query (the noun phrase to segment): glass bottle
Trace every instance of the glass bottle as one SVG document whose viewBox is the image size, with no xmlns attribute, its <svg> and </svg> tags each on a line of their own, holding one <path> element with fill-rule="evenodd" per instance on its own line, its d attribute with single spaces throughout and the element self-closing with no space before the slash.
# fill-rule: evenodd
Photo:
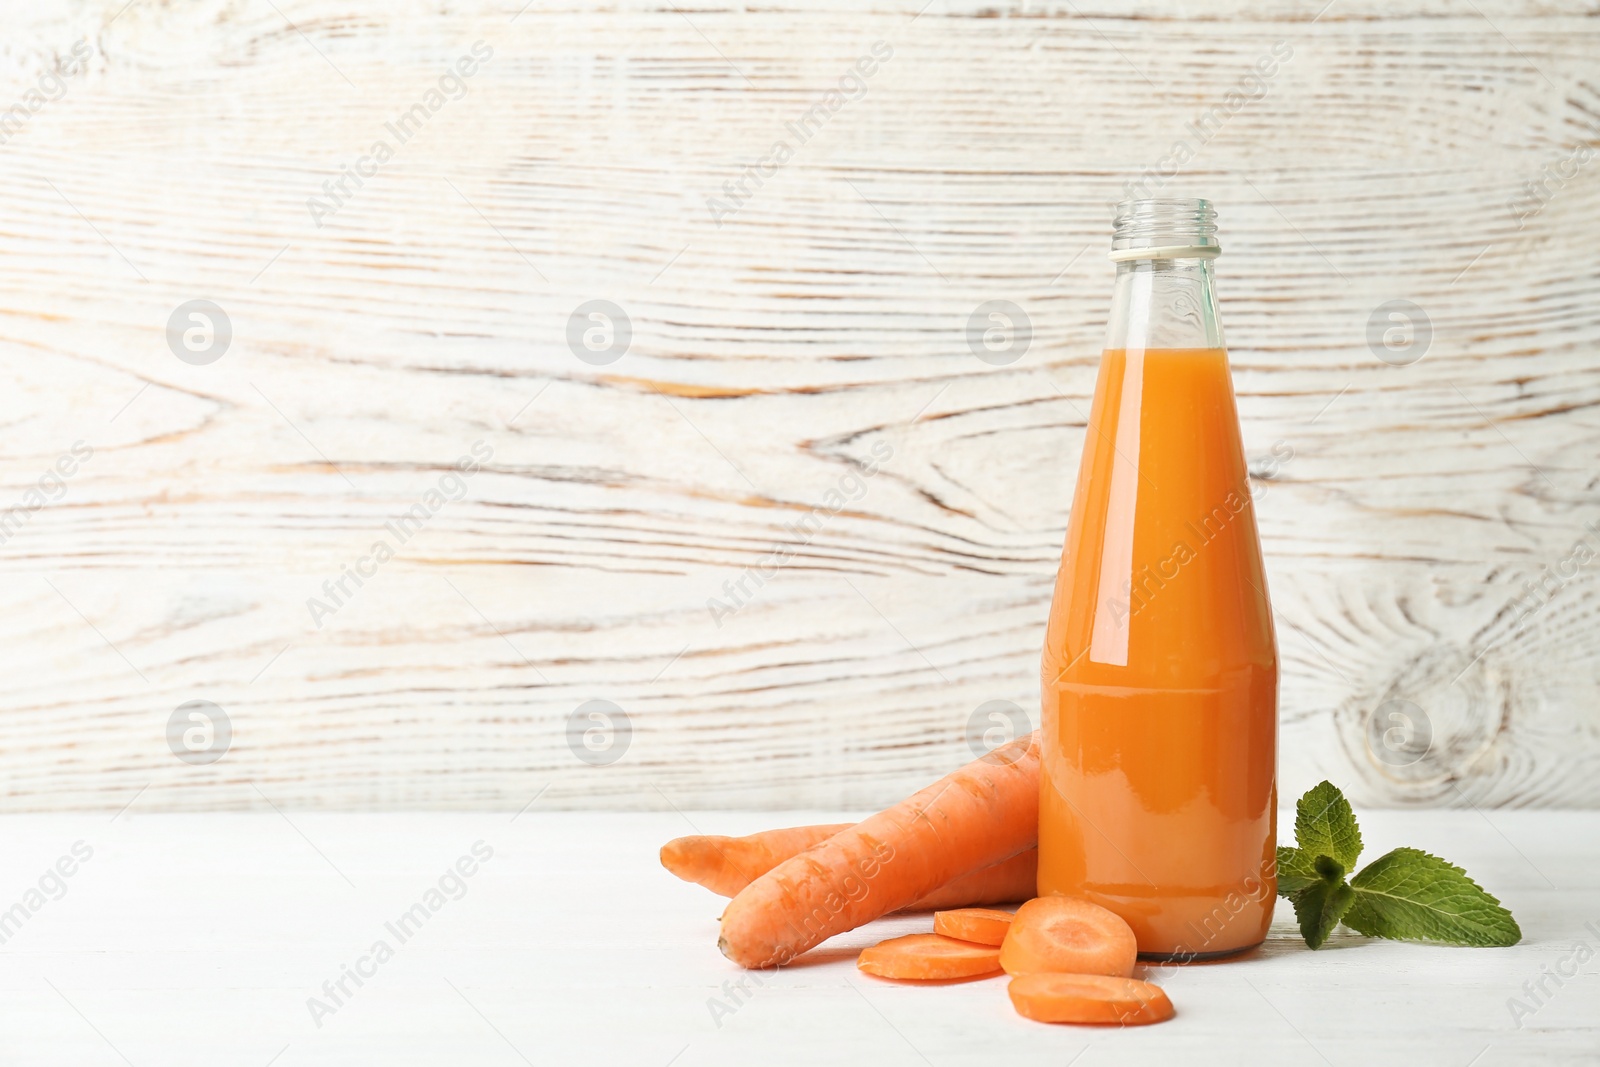
<svg viewBox="0 0 1600 1067">
<path fill-rule="evenodd" d="M 1273 624 L 1233 390 L 1213 285 L 1213 261 L 1220 252 L 1213 207 L 1205 200 L 1134 200 L 1118 206 L 1111 255 L 1117 266 L 1109 323 L 1042 658 L 1042 753 L 1038 892 L 1080 896 L 1120 914 L 1133 927 L 1142 957 L 1185 961 L 1233 954 L 1263 941 L 1275 900 L 1277 658 Z"/>
</svg>

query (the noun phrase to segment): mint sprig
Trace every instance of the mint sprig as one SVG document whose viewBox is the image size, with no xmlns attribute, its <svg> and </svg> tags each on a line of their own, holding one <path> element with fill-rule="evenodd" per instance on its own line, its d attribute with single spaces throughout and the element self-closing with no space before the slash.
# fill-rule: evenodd
<svg viewBox="0 0 1600 1067">
<path fill-rule="evenodd" d="M 1291 898 L 1302 935 L 1312 949 L 1320 948 L 1332 930 L 1347 914 L 1355 898 L 1354 890 L 1341 878 L 1336 883 L 1320 881 L 1306 888 Z"/>
<path fill-rule="evenodd" d="M 1277 887 L 1279 895 L 1291 900 L 1295 894 L 1317 882 L 1319 877 L 1314 865 L 1316 857 L 1295 847 L 1278 846 L 1277 851 Z"/>
<path fill-rule="evenodd" d="M 1397 848 L 1366 867 L 1349 882 L 1356 897 L 1343 922 L 1359 932 L 1371 936 L 1478 946 L 1504 946 L 1516 944 L 1522 935 L 1512 915 L 1458 867 L 1436 856 L 1413 848 Z"/>
<path fill-rule="evenodd" d="M 1509 946 L 1520 941 L 1521 931 L 1510 912 L 1454 865 L 1421 850 L 1400 847 L 1377 859 L 1345 882 L 1361 852 L 1362 842 L 1354 811 L 1338 789 L 1325 781 L 1306 793 L 1297 804 L 1296 847 L 1280 846 L 1277 850 L 1278 893 L 1292 903 L 1304 940 L 1313 949 L 1319 948 L 1340 922 L 1367 936 L 1468 946 Z"/>
<path fill-rule="evenodd" d="M 1358 825 L 1352 808 L 1340 790 L 1326 780 L 1309 790 L 1298 802 L 1295 827 L 1298 847 L 1313 857 L 1326 856 L 1338 861 L 1346 870 L 1353 869 L 1363 847 Z"/>
</svg>

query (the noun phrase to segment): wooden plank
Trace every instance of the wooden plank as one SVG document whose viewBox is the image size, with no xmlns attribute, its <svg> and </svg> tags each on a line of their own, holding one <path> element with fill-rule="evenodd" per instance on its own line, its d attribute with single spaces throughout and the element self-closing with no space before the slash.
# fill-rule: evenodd
<svg viewBox="0 0 1600 1067">
<path fill-rule="evenodd" d="M 93 449 L 59 495 L 0 546 L 8 677 L 0 693 L 0 765 L 12 809 L 120 807 L 264 807 L 253 781 L 286 806 L 518 807 L 537 792 L 572 807 L 880 805 L 968 757 L 968 716 L 991 699 L 1036 709 L 1036 657 L 1070 497 L 1109 289 L 1107 204 L 1187 138 L 1196 155 L 1158 192 L 1216 198 L 1223 221 L 1222 297 L 1284 655 L 1282 768 L 1286 795 L 1328 775 L 1370 804 L 1592 805 L 1599 801 L 1600 593 L 1586 567 L 1518 626 L 1525 584 L 1564 562 L 1600 512 L 1595 483 L 1600 191 L 1587 164 L 1521 221 L 1509 206 L 1526 184 L 1597 138 L 1596 28 L 1580 5 L 1371 5 L 1234 4 L 1222 15 L 1150 19 L 1120 7 L 899 5 L 676 9 L 670 5 L 382 10 L 320 0 L 257 10 L 221 4 L 14 10 L 0 98 L 19 100 L 82 38 L 94 47 L 85 67 L 0 147 L 1 469 L 11 506 L 76 442 Z M 319 628 L 307 603 L 388 535 L 385 525 L 438 488 L 477 441 L 493 455 Z M 318 227 L 308 207 L 480 41 L 494 54 Z M 197 698 L 226 708 L 235 730 L 227 758 L 200 768 L 176 761 L 164 736 L 173 709 Z M 991 367 L 967 348 L 966 318 L 989 298 L 1024 307 L 1034 340 L 1017 363 Z M 621 760 L 592 767 L 568 749 L 567 717 L 592 698 L 625 708 L 635 732 Z M 167 318 L 193 298 L 218 302 L 234 333 L 220 361 L 196 367 L 168 350 Z M 1420 305 L 1433 330 L 1425 359 L 1394 367 L 1368 350 L 1368 318 L 1396 298 Z M 625 308 L 633 339 L 614 364 L 580 361 L 566 341 L 573 310 L 597 298 Z M 1422 709 L 1437 743 L 1409 767 L 1376 758 L 1394 699 Z M 881 39 L 894 51 L 803 145 L 789 132 Z M 787 137 L 795 153 L 717 226 L 707 205 Z M 1251 100 L 1250 70 L 1281 41 L 1292 51 Z M 745 577 L 777 544 L 793 556 L 760 590 Z M 752 602 L 718 619 L 707 605 L 743 579 Z M 803 545 L 789 529 L 822 506 L 827 517 Z M 1188 124 L 1225 109 L 1202 146 Z"/>
</svg>

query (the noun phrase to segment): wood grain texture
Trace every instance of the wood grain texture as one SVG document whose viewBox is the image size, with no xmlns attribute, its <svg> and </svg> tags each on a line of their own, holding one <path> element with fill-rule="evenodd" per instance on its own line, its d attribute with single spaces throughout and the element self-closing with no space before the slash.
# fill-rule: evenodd
<svg viewBox="0 0 1600 1067">
<path fill-rule="evenodd" d="M 874 807 L 969 759 L 968 716 L 995 699 L 1037 712 L 1037 661 L 1110 291 L 1108 204 L 1185 139 L 1195 153 L 1158 191 L 1217 200 L 1224 244 L 1220 284 L 1283 658 L 1281 772 L 1290 797 L 1326 775 L 1365 804 L 1600 805 L 1600 563 L 1577 564 L 1546 606 L 1527 614 L 1517 599 L 1599 519 L 1600 161 L 1570 162 L 1600 143 L 1600 29 L 1592 4 L 1292 2 L 1234 2 L 1183 18 L 1125 5 L 967 4 L 591 5 L 152 2 L 6 6 L 0 102 L 20 101 L 85 40 L 86 66 L 0 143 L 0 470 L 8 509 L 78 440 L 94 453 L 0 548 L 0 767 L 8 809 L 153 808 L 418 807 Z M 492 457 L 319 628 L 306 605 L 442 481 L 478 441 Z M 481 41 L 494 54 L 318 226 L 309 206 Z M 233 747 L 209 767 L 180 763 L 164 738 L 174 708 L 199 698 L 228 711 Z M 219 362 L 193 367 L 167 348 L 168 316 L 192 298 L 221 305 L 234 338 Z M 967 317 L 995 298 L 1023 307 L 1034 335 L 1018 362 L 992 367 L 968 350 Z M 1369 316 L 1390 299 L 1420 305 L 1432 330 L 1424 359 L 1394 367 L 1368 350 Z M 633 732 L 621 759 L 590 766 L 568 747 L 568 716 L 596 698 L 624 708 Z M 623 307 L 633 340 L 617 362 L 593 366 L 568 349 L 569 318 L 594 298 Z M 893 53 L 802 145 L 790 131 L 881 40 Z M 707 607 L 781 544 L 792 558 L 739 611 L 718 620 Z M 707 205 L 787 138 L 794 152 L 717 225 Z M 1229 101 L 1280 41 L 1293 53 L 1199 143 L 1189 123 Z M 1428 754 L 1383 745 L 1395 708 L 1430 726 Z M 1519 221 L 1509 204 L 1550 166 L 1547 203 Z M 807 539 L 788 531 L 820 506 L 830 512 Z"/>
</svg>

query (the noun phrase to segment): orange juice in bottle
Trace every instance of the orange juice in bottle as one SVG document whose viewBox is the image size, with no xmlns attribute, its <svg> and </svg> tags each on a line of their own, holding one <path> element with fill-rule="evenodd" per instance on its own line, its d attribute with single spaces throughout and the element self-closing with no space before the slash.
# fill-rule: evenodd
<svg viewBox="0 0 1600 1067">
<path fill-rule="evenodd" d="M 1204 200 L 1138 200 L 1119 205 L 1111 254 L 1117 265 L 1112 308 L 1042 658 L 1042 753 L 1038 890 L 1086 898 L 1120 914 L 1134 929 L 1141 956 L 1184 961 L 1226 955 L 1260 944 L 1270 923 L 1275 895 L 1277 664 L 1274 630 L 1230 374 L 1214 294 L 1212 264 L 1219 252 L 1213 207 Z"/>
</svg>

